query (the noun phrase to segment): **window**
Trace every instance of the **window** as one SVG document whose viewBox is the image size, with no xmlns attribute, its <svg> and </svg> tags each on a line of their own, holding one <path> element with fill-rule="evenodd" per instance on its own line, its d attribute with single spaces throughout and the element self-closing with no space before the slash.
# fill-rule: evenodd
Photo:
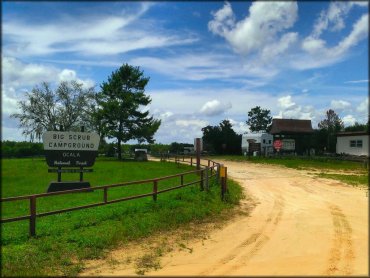
<svg viewBox="0 0 370 278">
<path fill-rule="evenodd" d="M 265 139 L 263 139 L 263 143 L 265 143 Z"/>
<path fill-rule="evenodd" d="M 356 147 L 361 148 L 362 148 L 362 140 L 357 140 L 356 143 Z"/>
<path fill-rule="evenodd" d="M 269 140 L 269 144 L 271 144 L 271 140 Z"/>
<path fill-rule="evenodd" d="M 350 147 L 353 147 L 362 148 L 363 144 L 363 141 L 361 140 L 350 140 Z"/>
</svg>

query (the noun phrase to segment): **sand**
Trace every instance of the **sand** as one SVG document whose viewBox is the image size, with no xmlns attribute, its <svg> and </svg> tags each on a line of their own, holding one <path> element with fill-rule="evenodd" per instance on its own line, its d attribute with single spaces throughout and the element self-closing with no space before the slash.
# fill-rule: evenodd
<svg viewBox="0 0 370 278">
<path fill-rule="evenodd" d="M 222 161 L 228 169 L 228 176 L 239 182 L 248 196 L 252 197 L 255 206 L 249 215 L 239 215 L 220 229 L 211 229 L 206 240 L 195 239 L 186 243 L 186 248 L 180 249 L 176 248 L 160 257 L 160 269 L 150 269 L 145 275 L 153 276 L 157 275 L 161 276 L 194 275 L 198 276 L 265 275 L 269 276 L 298 275 L 322 275 L 326 276 L 351 275 L 369 275 L 368 262 L 369 258 L 368 241 L 368 192 L 363 189 L 355 188 L 333 180 L 317 178 L 306 172 L 273 165 L 265 165 L 240 162 Z M 124 254 L 130 254 L 132 259 L 139 247 L 131 246 L 112 251 L 109 257 L 113 264 L 104 260 L 87 262 L 85 269 L 81 275 L 117 276 L 138 275 L 134 264 L 122 259 Z M 242 204 L 247 205 L 248 200 L 243 200 Z"/>
</svg>

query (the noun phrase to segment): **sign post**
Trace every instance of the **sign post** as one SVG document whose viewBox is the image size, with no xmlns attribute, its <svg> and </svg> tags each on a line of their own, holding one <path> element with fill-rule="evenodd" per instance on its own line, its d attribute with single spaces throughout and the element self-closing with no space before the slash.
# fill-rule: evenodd
<svg viewBox="0 0 370 278">
<path fill-rule="evenodd" d="M 200 170 L 200 155 L 203 148 L 202 139 L 200 138 L 195 138 L 194 142 L 196 153 L 196 169 L 199 170 Z"/>
<path fill-rule="evenodd" d="M 49 172 L 57 172 L 58 176 L 58 182 L 51 182 L 47 192 L 51 192 L 76 189 L 85 188 L 90 188 L 90 183 L 83 180 L 83 172 L 92 172 L 92 169 L 84 169 L 84 167 L 92 167 L 98 153 L 98 148 L 100 139 L 98 134 L 94 133 L 78 132 L 48 131 L 43 134 L 43 141 L 46 160 L 49 167 L 57 167 L 57 169 L 49 169 Z M 76 173 L 80 173 L 79 182 L 62 182 L 61 176 L 63 172 Z M 64 167 L 74 167 L 78 169 L 67 169 Z"/>
</svg>

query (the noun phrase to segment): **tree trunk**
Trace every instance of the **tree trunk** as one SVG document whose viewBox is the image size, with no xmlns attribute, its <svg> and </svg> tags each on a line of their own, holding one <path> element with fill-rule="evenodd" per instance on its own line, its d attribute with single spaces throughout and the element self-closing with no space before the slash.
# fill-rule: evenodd
<svg viewBox="0 0 370 278">
<path fill-rule="evenodd" d="M 120 160 L 122 159 L 121 152 L 121 143 L 122 129 L 123 129 L 122 125 L 122 121 L 119 122 L 118 133 L 118 138 L 117 136 L 118 141 L 117 143 L 118 159 Z"/>
<path fill-rule="evenodd" d="M 118 159 L 121 160 L 122 159 L 121 152 L 121 141 L 122 140 L 118 139 L 117 145 Z"/>
</svg>

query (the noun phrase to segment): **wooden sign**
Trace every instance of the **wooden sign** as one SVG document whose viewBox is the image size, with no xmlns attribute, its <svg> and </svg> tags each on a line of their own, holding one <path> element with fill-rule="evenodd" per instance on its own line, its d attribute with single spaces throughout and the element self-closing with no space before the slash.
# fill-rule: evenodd
<svg viewBox="0 0 370 278">
<path fill-rule="evenodd" d="M 100 138 L 98 134 L 94 133 L 78 132 L 47 131 L 43 135 L 43 142 L 46 159 L 48 166 L 53 167 L 90 167 L 94 164 L 96 156 L 97 157 Z"/>
</svg>

